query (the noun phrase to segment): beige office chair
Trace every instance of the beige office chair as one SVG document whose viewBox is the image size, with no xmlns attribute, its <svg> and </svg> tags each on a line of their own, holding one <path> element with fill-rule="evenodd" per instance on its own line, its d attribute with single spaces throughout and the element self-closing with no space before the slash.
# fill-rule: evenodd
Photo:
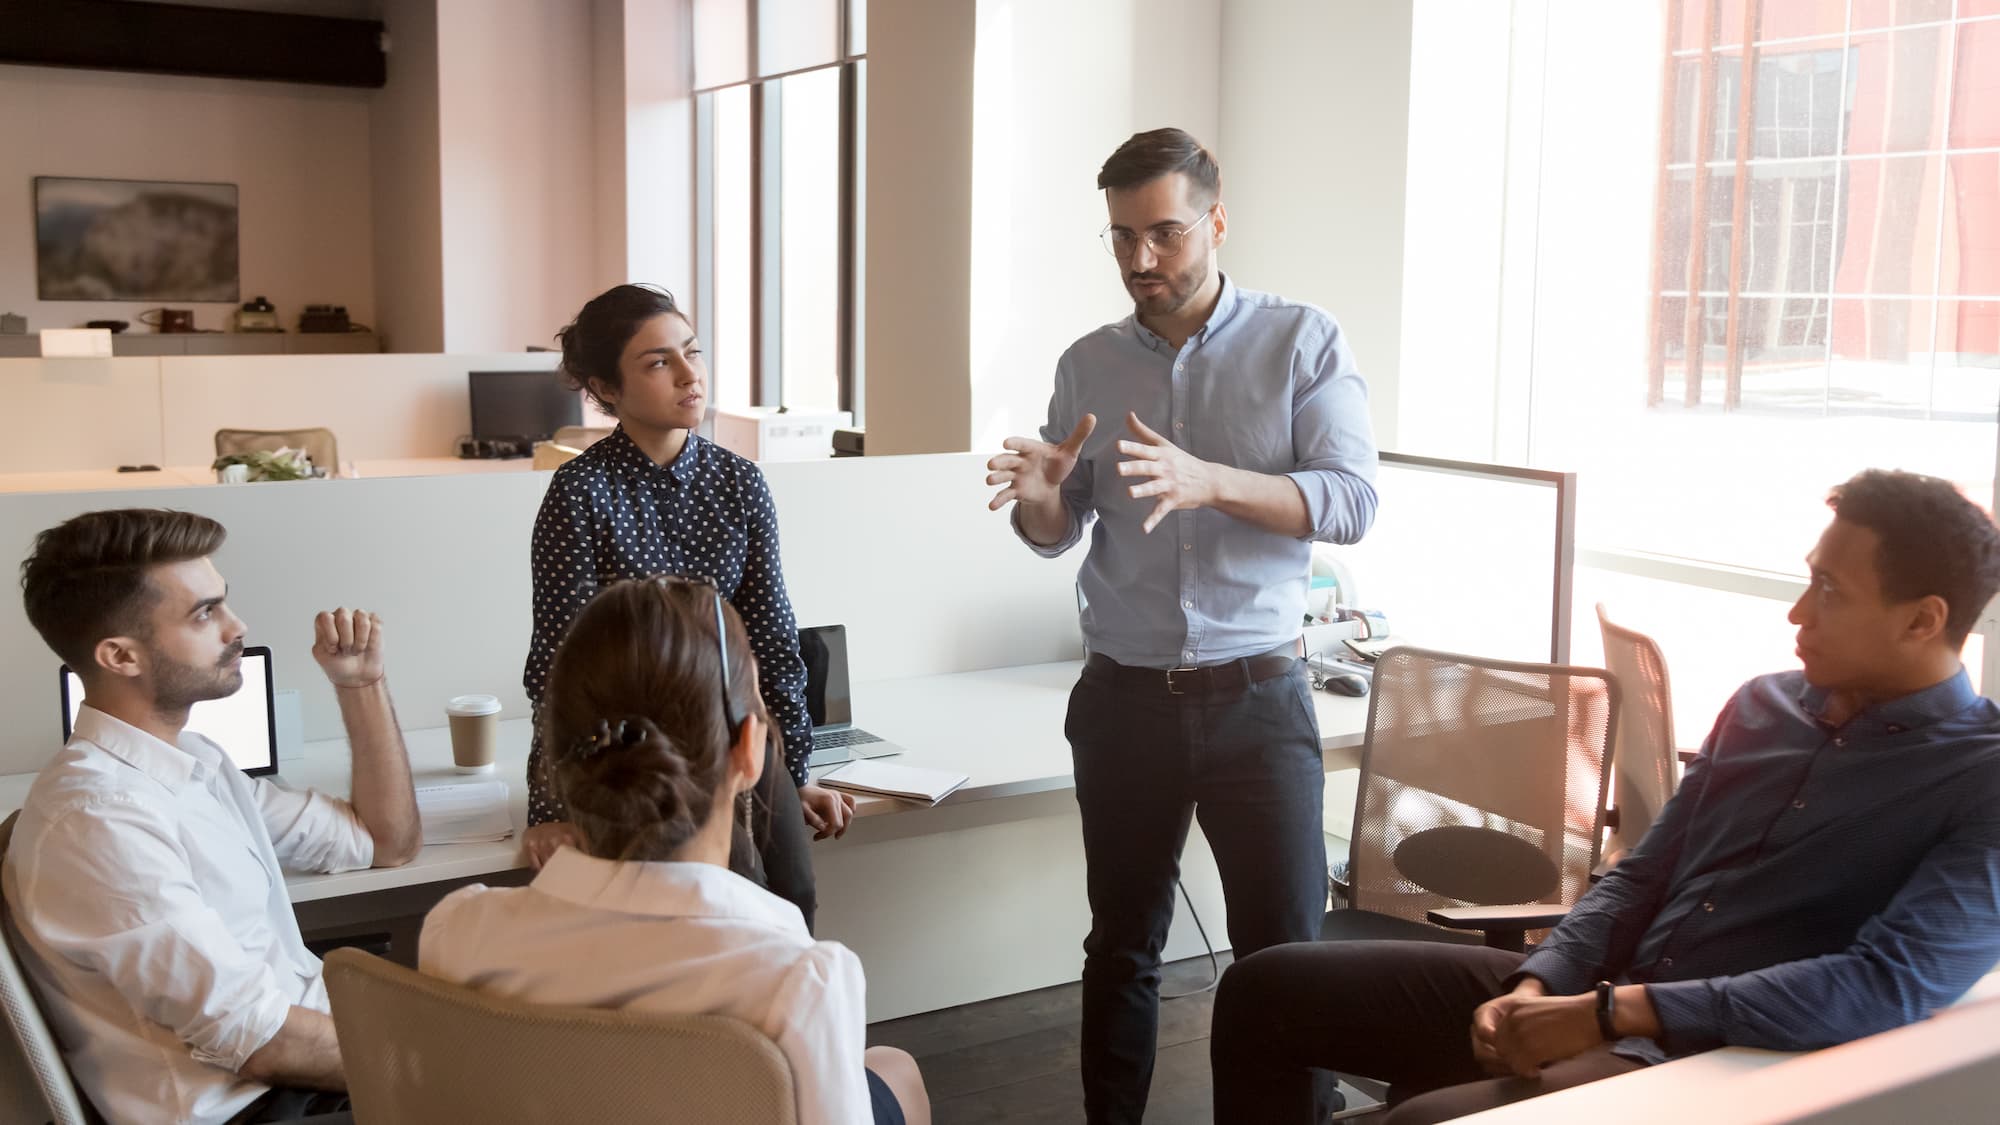
<svg viewBox="0 0 2000 1125">
<path fill-rule="evenodd" d="M 605 1010 L 535 1005 L 492 997 L 406 969 L 357 950 L 340 948 L 326 957 L 325 977 L 357 1122 L 369 1123 L 476 1121 L 486 1125 L 535 1125 L 555 1121 L 671 1121 L 681 1125 L 792 1124 L 797 1118 L 790 1066 L 775 1044 L 745 1023 L 717 1016 L 664 1016 Z"/>
<path fill-rule="evenodd" d="M 1321 937 L 1327 940 L 1386 938 L 1479 943 L 1520 950 L 1529 932 L 1551 927 L 1586 889 L 1602 836 L 1605 788 L 1618 710 L 1618 687 L 1601 669 L 1503 661 L 1397 646 L 1376 661 L 1349 863 L 1335 886 L 1350 905 L 1327 914 Z"/>
<path fill-rule="evenodd" d="M 1619 715 L 1618 752 L 1614 760 L 1613 810 L 1610 819 L 1611 837 L 1607 851 L 1612 860 L 1638 843 L 1677 787 L 1679 767 L 1674 744 L 1668 674 L 1663 652 L 1650 637 L 1612 622 L 1601 602 L 1596 607 L 1602 634 L 1606 665 L 1627 695 Z"/>
<path fill-rule="evenodd" d="M 0 1050 L 0 1120 L 15 1122 L 51 1122 L 55 1125 L 95 1125 L 101 1120 L 81 1097 L 15 952 L 21 940 L 15 927 L 10 907 L 0 898 L 0 932 L 5 932 L 0 955 L 0 1001 L 11 1036 L 11 1050 Z M 0 824 L 0 858 L 4 858 L 20 813 L 14 812 Z"/>
<path fill-rule="evenodd" d="M 323 470 L 327 476 L 337 476 L 340 468 L 336 438 L 330 429 L 315 427 L 289 430 L 260 430 L 220 429 L 216 431 L 214 441 L 217 458 L 257 451 L 274 452 L 282 448 L 303 449 L 316 469 Z"/>
</svg>

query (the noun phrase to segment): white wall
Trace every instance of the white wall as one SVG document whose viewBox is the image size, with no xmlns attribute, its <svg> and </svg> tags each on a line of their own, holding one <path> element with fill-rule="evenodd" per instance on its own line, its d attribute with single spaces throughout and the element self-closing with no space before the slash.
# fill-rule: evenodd
<svg viewBox="0 0 2000 1125">
<path fill-rule="evenodd" d="M 593 105 L 591 5 L 563 0 L 438 0 L 439 165 L 442 194 L 444 349 L 453 352 L 496 352 L 551 345 L 553 335 L 602 284 L 596 265 L 596 168 Z"/>
<path fill-rule="evenodd" d="M 370 179 L 369 91 L 287 84 L 0 65 L 0 216 L 0 310 L 26 315 L 31 331 L 105 318 L 135 321 L 137 312 L 162 305 L 193 308 L 199 328 L 222 329 L 234 304 L 175 301 L 45 302 L 36 299 L 33 180 L 36 175 L 235 183 L 238 187 L 241 301 L 264 294 L 290 329 L 305 303 L 344 303 L 356 320 L 373 324 L 375 305 Z"/>
<path fill-rule="evenodd" d="M 1397 382 L 1401 368 L 1403 244 L 1411 69 L 1412 3 L 1371 0 L 1230 0 L 1222 6 L 1220 156 L 1232 228 L 1221 261 L 1240 284 L 1321 305 L 1341 323 L 1367 380 L 1378 441 L 1386 448 L 1396 448 Z M 1446 310 L 1434 330 L 1451 331 Z M 1462 97 L 1477 102 L 1478 90 L 1461 90 Z"/>
<path fill-rule="evenodd" d="M 1134 132 L 1170 125 L 1186 129 L 1215 150 L 1219 139 L 1219 60 L 1216 48 L 1224 6 L 1216 0 L 1111 0 L 1083 5 L 1061 0 L 979 0 L 973 100 L 973 217 L 978 236 L 971 242 L 971 448 L 995 451 L 1006 436 L 1031 433 L 1044 422 L 1057 358 L 1076 338 L 1132 312 L 1117 265 L 1097 240 L 1107 213 L 1094 179 L 1105 158 Z M 871 384 L 871 431 L 883 390 Z"/>
<path fill-rule="evenodd" d="M 370 106 L 370 139 L 374 163 L 373 176 L 375 270 L 380 309 L 372 323 L 382 334 L 386 351 L 435 352 L 444 350 L 442 254 L 442 203 L 439 157 L 438 27 L 436 0 L 383 0 L 382 18 L 389 38 L 387 85 L 373 96 Z"/>
<path fill-rule="evenodd" d="M 616 140 L 622 147 L 618 164 L 624 259 L 622 272 L 600 263 L 607 285 L 619 281 L 645 281 L 666 286 L 672 292 L 699 302 L 704 296 L 695 292 L 694 139 L 690 60 L 673 46 L 689 40 L 688 0 L 623 0 L 621 131 Z M 600 173 L 613 166 L 600 151 Z"/>
</svg>

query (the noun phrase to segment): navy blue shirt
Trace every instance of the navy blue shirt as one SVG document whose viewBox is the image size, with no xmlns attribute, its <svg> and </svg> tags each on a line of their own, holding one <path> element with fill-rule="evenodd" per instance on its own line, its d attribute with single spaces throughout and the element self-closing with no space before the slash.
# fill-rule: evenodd
<svg viewBox="0 0 2000 1125">
<path fill-rule="evenodd" d="M 776 513 L 766 482 L 755 464 L 691 433 L 679 455 L 666 466 L 656 465 L 620 427 L 556 470 L 535 522 L 532 545 L 534 627 L 523 681 L 529 700 L 539 706 L 553 654 L 575 615 L 605 585 L 626 578 L 674 575 L 712 581 L 741 617 L 758 667 L 761 697 L 783 736 L 786 764 L 796 783 L 804 785 L 813 734 L 805 700 L 806 672 L 799 650 L 795 619 L 782 576 Z M 528 767 L 530 824 L 567 818 L 561 804 L 542 775 L 538 734 Z"/>
<path fill-rule="evenodd" d="M 1600 979 L 1645 984 L 1665 1032 L 1663 1040 L 1626 1039 L 1617 1053 L 1651 1062 L 1726 1045 L 1795 1050 L 1820 1048 L 1888 1030 L 1921 1019 L 1957 999 L 2000 960 L 2000 708 L 1975 694 L 1964 671 L 1928 689 L 1867 708 L 1836 728 L 1822 721 L 1829 698 L 1795 671 L 1751 680 L 1725 707 L 1700 755 L 1646 836 L 1575 908 L 1521 967 L 1557 994 L 1580 994 Z"/>
</svg>

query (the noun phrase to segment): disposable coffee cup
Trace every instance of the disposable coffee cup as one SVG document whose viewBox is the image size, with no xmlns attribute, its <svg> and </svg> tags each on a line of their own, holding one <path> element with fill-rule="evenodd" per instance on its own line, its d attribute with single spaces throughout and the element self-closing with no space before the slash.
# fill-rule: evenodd
<svg viewBox="0 0 2000 1125">
<path fill-rule="evenodd" d="M 457 771 L 467 773 L 489 772 L 494 768 L 501 703 L 494 695 L 473 694 L 454 697 L 447 702 L 447 712 L 454 761 Z"/>
</svg>

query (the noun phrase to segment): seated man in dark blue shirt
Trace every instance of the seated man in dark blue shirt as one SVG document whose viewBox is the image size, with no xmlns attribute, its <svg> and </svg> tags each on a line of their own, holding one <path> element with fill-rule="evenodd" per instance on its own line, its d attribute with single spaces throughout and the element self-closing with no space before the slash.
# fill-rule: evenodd
<svg viewBox="0 0 2000 1125">
<path fill-rule="evenodd" d="M 2000 959 L 2000 707 L 1976 694 L 1958 657 L 1973 624 L 2000 587 L 2000 527 L 1944 480 L 1871 469 L 1835 489 L 1828 502 L 1836 514 L 1809 557 L 1811 584 L 1791 611 L 1803 670 L 1756 678 L 1737 692 L 1653 828 L 1531 954 L 1425 942 L 1312 943 L 1271 947 L 1231 966 L 1216 999 L 1212 1044 L 1217 1122 L 1325 1122 L 1329 1106 L 1316 1103 L 1310 1068 L 1325 1067 L 1391 1082 L 1392 1125 L 1439 1121 L 1728 1044 L 1795 1051 L 1832 1045 L 1918 1021 L 1958 998 Z"/>
</svg>

